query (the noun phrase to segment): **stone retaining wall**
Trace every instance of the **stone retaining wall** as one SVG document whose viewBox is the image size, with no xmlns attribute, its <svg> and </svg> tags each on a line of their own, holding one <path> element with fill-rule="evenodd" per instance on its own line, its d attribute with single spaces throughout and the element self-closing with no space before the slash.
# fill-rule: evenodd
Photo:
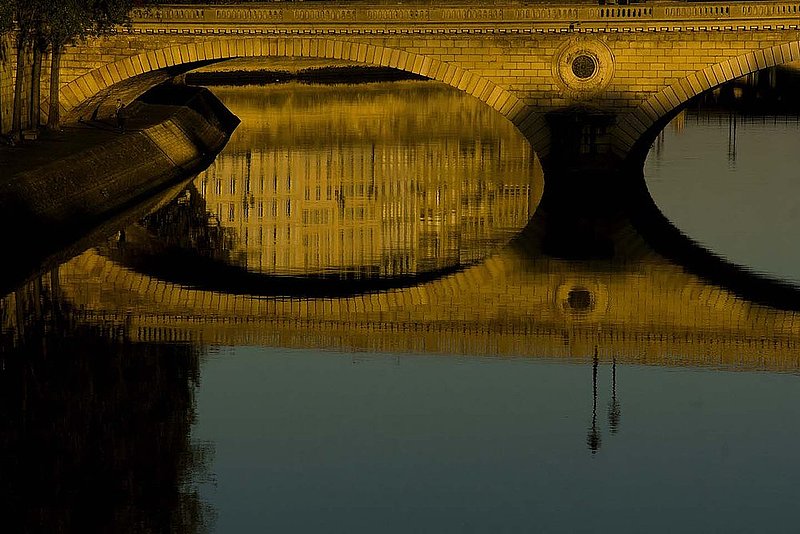
<svg viewBox="0 0 800 534">
<path fill-rule="evenodd" d="M 90 146 L 65 158 L 19 173 L 0 182 L 0 211 L 6 224 L 6 243 L 16 253 L 15 246 L 23 250 L 34 246 L 33 241 L 48 241 L 54 246 L 63 245 L 104 220 L 164 189 L 177 181 L 201 170 L 226 143 L 238 121 L 208 90 L 199 90 L 192 96 L 188 96 L 184 106 L 169 106 L 165 119 L 122 135 L 115 134 L 106 142 Z M 165 107 L 152 104 L 136 103 L 131 106 L 131 112 L 136 114 L 165 113 Z M 7 228 L 12 223 L 16 228 Z"/>
</svg>

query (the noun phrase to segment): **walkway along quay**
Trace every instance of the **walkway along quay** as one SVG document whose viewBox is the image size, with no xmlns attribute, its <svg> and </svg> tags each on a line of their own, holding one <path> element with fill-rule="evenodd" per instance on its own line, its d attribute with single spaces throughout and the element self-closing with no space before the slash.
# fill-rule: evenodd
<svg viewBox="0 0 800 534">
<path fill-rule="evenodd" d="M 46 268 L 54 259 L 48 259 L 50 255 L 80 241 L 85 234 L 102 229 L 104 223 L 193 176 L 209 164 L 226 143 L 239 121 L 213 94 L 203 88 L 170 87 L 168 100 L 157 89 L 128 106 L 129 119 L 124 133 L 108 120 L 72 124 L 64 131 L 28 145 L 0 148 L 0 213 L 5 231 L 4 239 L 6 250 L 13 251 L 17 261 L 6 261 L 2 269 L 2 284 L 11 286 Z M 81 250 L 71 250 L 72 256 Z"/>
</svg>

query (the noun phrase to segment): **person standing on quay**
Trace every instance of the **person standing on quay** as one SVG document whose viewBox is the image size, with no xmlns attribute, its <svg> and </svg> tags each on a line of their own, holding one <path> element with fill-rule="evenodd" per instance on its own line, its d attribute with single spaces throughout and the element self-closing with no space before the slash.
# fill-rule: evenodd
<svg viewBox="0 0 800 534">
<path fill-rule="evenodd" d="M 125 130 L 125 107 L 121 99 L 117 99 L 116 103 L 115 118 L 116 116 L 117 126 L 118 130 L 123 134 Z"/>
</svg>

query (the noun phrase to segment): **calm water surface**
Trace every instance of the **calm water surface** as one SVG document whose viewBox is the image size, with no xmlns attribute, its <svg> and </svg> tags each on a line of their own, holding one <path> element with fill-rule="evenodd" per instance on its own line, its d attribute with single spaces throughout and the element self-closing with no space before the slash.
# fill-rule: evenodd
<svg viewBox="0 0 800 534">
<path fill-rule="evenodd" d="M 645 170 L 649 189 L 665 215 L 687 234 L 715 252 L 740 265 L 776 278 L 800 282 L 800 252 L 795 245 L 796 230 L 800 224 L 800 203 L 795 193 L 799 186 L 800 153 L 797 149 L 797 141 L 800 137 L 800 115 L 748 115 L 719 110 L 715 112 L 690 109 L 673 122 L 664 132 L 657 149 L 651 152 Z"/>
<path fill-rule="evenodd" d="M 458 92 L 428 81 L 345 86 L 214 87 L 214 91 L 244 121 L 215 163 L 159 210 L 3 299 L 0 364 L 0 486 L 11 532 L 242 532 L 268 530 L 283 532 L 792 532 L 800 472 L 796 468 L 800 317 L 742 299 L 728 279 L 716 280 L 661 255 L 626 218 L 609 225 L 614 254 L 581 261 L 543 253 L 537 209 L 545 178 L 521 135 L 499 115 Z M 798 123 L 793 112 L 755 104 L 777 102 L 775 86 L 733 87 L 690 108 L 666 129 L 647 161 L 646 182 L 659 208 L 685 234 L 743 270 L 794 283 L 800 275 L 791 240 L 795 218 Z"/>
</svg>

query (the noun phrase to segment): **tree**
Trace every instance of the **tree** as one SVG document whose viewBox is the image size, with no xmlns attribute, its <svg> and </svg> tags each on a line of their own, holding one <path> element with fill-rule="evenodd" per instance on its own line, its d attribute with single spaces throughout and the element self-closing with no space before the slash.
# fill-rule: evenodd
<svg viewBox="0 0 800 534">
<path fill-rule="evenodd" d="M 91 36 L 98 36 L 114 32 L 117 26 L 129 22 L 129 14 L 133 4 L 133 0 L 61 0 L 57 1 L 33 0 L 42 2 L 43 25 L 42 30 L 46 42 L 52 51 L 50 77 L 50 101 L 48 119 L 48 129 L 56 129 L 60 128 L 60 103 L 59 99 L 61 58 L 65 46 Z"/>
<path fill-rule="evenodd" d="M 17 135 L 22 127 L 22 99 L 24 87 L 24 79 L 27 49 L 30 43 L 39 9 L 40 0 L 13 0 L 13 12 L 16 23 L 16 64 L 14 98 L 12 118 L 12 131 Z"/>
<path fill-rule="evenodd" d="M 12 0 L 0 0 L 0 65 L 6 61 L 6 46 L 5 36 L 13 29 L 14 13 L 14 4 Z M 2 134 L 4 121 L 3 112 L 3 106 L 2 95 L 0 92 L 0 134 Z M 0 68 L 0 87 L 2 87 L 2 68 Z"/>
<path fill-rule="evenodd" d="M 33 129 L 38 129 L 40 125 L 41 77 L 41 70 L 43 58 L 47 51 L 49 46 L 44 29 L 43 9 L 41 5 L 48 0 L 31 0 L 31 2 L 40 4 L 36 7 L 37 14 L 34 18 L 31 39 L 30 37 L 32 51 L 31 74 L 31 80 L 29 104 L 28 122 L 27 127 Z"/>
</svg>

